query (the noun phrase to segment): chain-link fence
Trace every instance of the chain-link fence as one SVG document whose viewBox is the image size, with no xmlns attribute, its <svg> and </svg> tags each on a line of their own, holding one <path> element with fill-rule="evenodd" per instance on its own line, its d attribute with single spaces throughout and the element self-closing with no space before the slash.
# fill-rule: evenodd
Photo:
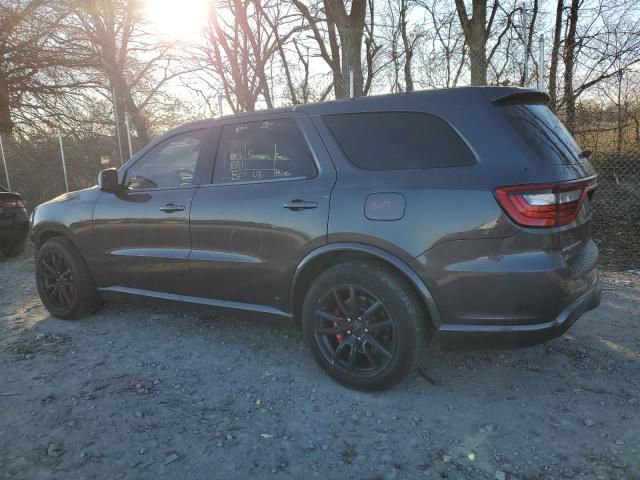
<svg viewBox="0 0 640 480">
<path fill-rule="evenodd" d="M 66 188 L 59 138 L 55 136 L 20 140 L 3 137 L 3 147 L 9 181 L 7 181 L 5 170 L 0 168 L 0 184 L 6 186 L 10 183 L 11 189 L 21 194 L 27 203 L 29 209 L 58 195 L 65 192 Z M 120 165 L 116 141 L 113 137 L 93 136 L 81 139 L 63 136 L 62 140 L 69 190 L 73 191 L 96 184 L 98 171 L 104 168 Z"/>
<path fill-rule="evenodd" d="M 594 201 L 596 214 L 618 217 L 637 218 L 640 223 L 640 149 L 633 125 L 627 125 L 624 129 L 618 146 L 618 133 L 607 126 L 595 130 L 592 124 L 578 120 L 575 137 L 582 148 L 592 150 L 590 159 L 598 174 L 598 188 Z M 65 184 L 60 147 L 57 136 L 21 141 L 4 137 L 4 151 L 12 189 L 21 193 L 31 207 L 65 191 Z M 81 139 L 62 136 L 70 191 L 95 184 L 97 172 L 103 168 L 120 165 L 117 140 L 113 137 L 93 136 Z M 4 169 L 0 169 L 0 184 L 7 185 Z"/>
<path fill-rule="evenodd" d="M 585 109 L 578 115 L 574 134 L 581 148 L 593 152 L 589 158 L 598 173 L 598 188 L 594 201 L 594 207 L 597 214 L 615 217 L 636 217 L 640 223 L 640 139 L 637 126 L 631 119 L 628 113 L 618 121 L 616 111 L 590 112 Z"/>
<path fill-rule="evenodd" d="M 596 213 L 616 217 L 636 217 L 640 222 L 640 154 L 612 154 L 596 156 L 591 160 L 598 174 L 598 189 L 594 201 L 594 206 Z"/>
<path fill-rule="evenodd" d="M 625 124 L 621 134 L 604 121 L 602 116 L 590 115 L 588 123 L 582 116 L 577 119 L 575 136 L 581 148 L 592 150 L 590 159 L 598 174 L 598 188 L 593 201 L 594 212 L 593 233 L 602 253 L 602 264 L 608 268 L 627 269 L 637 269 L 640 264 L 640 145 L 633 124 Z M 30 209 L 64 192 L 65 184 L 59 140 L 55 134 L 49 137 L 24 140 L 4 138 L 3 146 L 12 189 L 21 193 Z M 62 141 L 65 156 L 69 190 L 75 190 L 94 185 L 98 171 L 104 168 L 121 165 L 116 137 L 98 136 L 79 138 L 63 136 Z M 0 184 L 7 185 L 4 169 L 0 169 Z M 594 124 L 602 126 L 595 129 Z"/>
<path fill-rule="evenodd" d="M 603 110 L 581 105 L 576 119 L 574 135 L 581 148 L 591 150 L 592 154 L 589 158 L 598 175 L 598 187 L 593 200 L 594 216 L 592 231 L 601 253 L 601 265 L 609 269 L 637 269 L 640 264 L 640 138 L 633 110 L 626 106 L 609 105 L 609 109 Z"/>
</svg>

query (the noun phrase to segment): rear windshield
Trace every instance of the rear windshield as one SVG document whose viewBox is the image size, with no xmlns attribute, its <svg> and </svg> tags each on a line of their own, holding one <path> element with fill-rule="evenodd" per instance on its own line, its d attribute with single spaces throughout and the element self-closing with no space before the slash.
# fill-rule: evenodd
<svg viewBox="0 0 640 480">
<path fill-rule="evenodd" d="M 571 135 L 562 123 L 551 111 L 546 105 L 538 104 L 516 104 L 502 107 L 507 117 L 516 130 L 533 150 L 539 156 L 555 164 L 572 164 L 580 161 L 580 149 Z"/>
<path fill-rule="evenodd" d="M 399 170 L 462 166 L 475 164 L 475 157 L 466 144 L 449 124 L 440 118 L 430 114 L 415 112 L 373 112 L 365 113 L 330 115 L 324 117 L 325 122 L 348 158 L 358 167 L 369 170 Z"/>
</svg>

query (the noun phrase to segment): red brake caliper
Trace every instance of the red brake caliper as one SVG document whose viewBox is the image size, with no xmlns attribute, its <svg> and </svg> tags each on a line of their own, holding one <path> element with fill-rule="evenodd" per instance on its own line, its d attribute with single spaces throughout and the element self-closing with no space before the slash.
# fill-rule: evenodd
<svg viewBox="0 0 640 480">
<path fill-rule="evenodd" d="M 343 343 L 344 339 L 344 335 L 340 333 L 339 332 L 336 336 L 337 341 L 339 344 Z M 338 308 L 337 307 L 334 311 L 334 315 L 339 316 L 340 316 L 340 312 Z M 337 322 L 333 322 L 335 327 L 339 326 L 338 325 Z"/>
</svg>

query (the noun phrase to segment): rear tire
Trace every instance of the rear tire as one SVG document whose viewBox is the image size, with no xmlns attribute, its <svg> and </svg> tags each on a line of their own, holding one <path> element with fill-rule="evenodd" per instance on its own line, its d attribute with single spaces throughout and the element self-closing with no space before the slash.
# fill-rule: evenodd
<svg viewBox="0 0 640 480">
<path fill-rule="evenodd" d="M 403 279 L 383 265 L 372 262 L 348 262 L 331 267 L 316 278 L 306 294 L 302 311 L 303 336 L 307 347 L 316 361 L 330 376 L 343 385 L 365 391 L 377 391 L 389 388 L 403 379 L 413 366 L 419 351 L 425 345 L 423 311 L 413 292 Z"/>
<path fill-rule="evenodd" d="M 3 255 L 7 257 L 16 257 L 20 255 L 25 251 L 26 247 L 26 240 L 22 240 L 16 242 L 2 250 Z"/>
<path fill-rule="evenodd" d="M 52 315 L 59 318 L 68 320 L 81 318 L 95 312 L 101 304 L 96 288 L 95 282 L 87 264 L 77 248 L 67 239 L 63 237 L 56 237 L 45 242 L 38 251 L 36 257 L 36 282 L 38 291 L 43 304 Z"/>
</svg>

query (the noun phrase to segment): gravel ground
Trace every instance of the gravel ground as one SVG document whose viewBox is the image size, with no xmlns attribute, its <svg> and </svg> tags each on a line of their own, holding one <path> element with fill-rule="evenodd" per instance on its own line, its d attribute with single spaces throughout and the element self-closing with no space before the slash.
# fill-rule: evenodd
<svg viewBox="0 0 640 480">
<path fill-rule="evenodd" d="M 69 323 L 50 317 L 39 302 L 34 283 L 32 251 L 17 259 L 0 259 L 0 478 L 39 479 L 157 479 L 302 478 L 407 479 L 573 479 L 577 478 L 640 479 L 640 272 L 605 273 L 604 305 L 583 317 L 568 334 L 545 345 L 523 350 L 501 352 L 441 353 L 434 344 L 420 361 L 419 370 L 391 391 L 369 395 L 341 388 L 322 373 L 304 349 L 300 333 L 254 315 L 240 320 L 149 303 L 142 305 L 111 304 L 89 319 Z"/>
</svg>

